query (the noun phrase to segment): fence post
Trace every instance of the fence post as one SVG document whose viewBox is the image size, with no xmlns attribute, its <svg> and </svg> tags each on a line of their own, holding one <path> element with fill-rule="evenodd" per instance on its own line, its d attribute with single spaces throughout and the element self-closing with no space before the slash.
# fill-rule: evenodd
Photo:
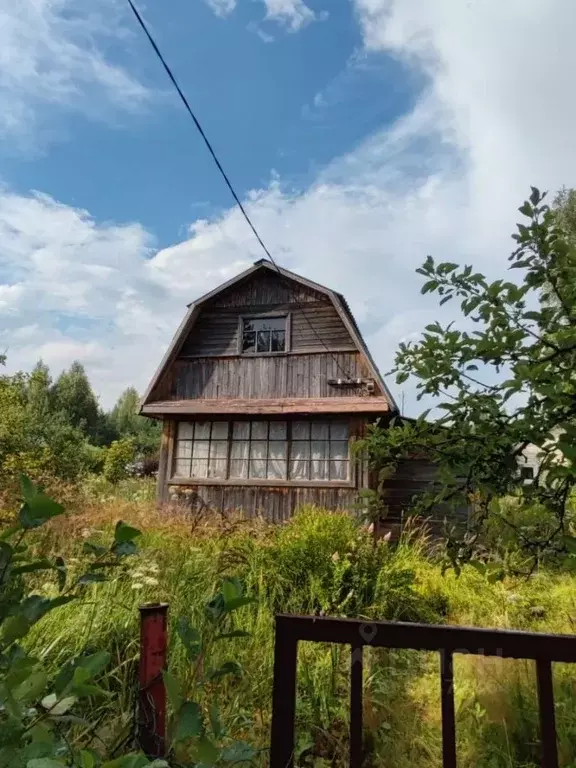
<svg viewBox="0 0 576 768">
<path fill-rule="evenodd" d="M 139 686 L 137 732 L 137 742 L 147 757 L 154 759 L 166 757 L 166 693 L 162 672 L 167 666 L 167 604 L 145 604 L 140 607 L 140 641 Z"/>
</svg>

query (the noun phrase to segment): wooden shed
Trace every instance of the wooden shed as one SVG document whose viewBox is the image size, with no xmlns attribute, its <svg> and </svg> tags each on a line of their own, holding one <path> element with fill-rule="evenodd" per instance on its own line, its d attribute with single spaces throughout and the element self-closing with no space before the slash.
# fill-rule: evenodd
<svg viewBox="0 0 576 768">
<path fill-rule="evenodd" d="M 378 418 L 388 420 L 398 409 L 368 350 L 343 295 L 261 259 L 244 272 L 192 303 L 144 396 L 140 413 L 164 421 L 158 477 L 158 500 L 167 501 L 182 498 L 223 512 L 241 510 L 248 515 L 261 514 L 274 521 L 286 520 L 301 505 L 311 503 L 331 509 L 354 509 L 359 501 L 359 491 L 369 483 L 368 473 L 351 452 L 352 442 L 363 434 L 366 424 Z"/>
</svg>

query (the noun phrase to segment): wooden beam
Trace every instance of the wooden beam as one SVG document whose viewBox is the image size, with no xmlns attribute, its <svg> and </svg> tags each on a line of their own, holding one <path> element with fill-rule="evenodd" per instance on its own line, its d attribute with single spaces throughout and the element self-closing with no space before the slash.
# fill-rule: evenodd
<svg viewBox="0 0 576 768">
<path fill-rule="evenodd" d="M 194 415 L 212 415 L 225 414 L 256 415 L 273 414 L 358 413 L 373 414 L 389 412 L 390 406 L 385 397 L 328 397 L 318 398 L 242 399 L 202 399 L 153 402 L 143 406 L 142 413 L 149 415 L 170 414 L 175 416 Z"/>
</svg>

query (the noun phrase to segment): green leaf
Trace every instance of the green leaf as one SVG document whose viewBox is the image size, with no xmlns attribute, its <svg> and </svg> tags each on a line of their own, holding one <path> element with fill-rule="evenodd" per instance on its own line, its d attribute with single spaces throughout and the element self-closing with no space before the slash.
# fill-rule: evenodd
<svg viewBox="0 0 576 768">
<path fill-rule="evenodd" d="M 531 186 L 530 202 L 531 202 L 533 206 L 537 206 L 541 199 L 540 191 L 535 187 Z"/>
<path fill-rule="evenodd" d="M 198 704 L 194 702 L 185 702 L 181 707 L 178 713 L 174 737 L 174 741 L 184 741 L 199 736 L 202 731 L 202 716 L 200 708 Z"/>
<path fill-rule="evenodd" d="M 230 675 L 241 676 L 243 672 L 242 666 L 237 661 L 227 661 L 219 668 L 214 670 L 210 670 L 205 677 L 209 680 L 217 679 L 226 675 Z"/>
<path fill-rule="evenodd" d="M 570 554 L 576 554 L 576 537 L 566 535 L 563 538 L 563 543 L 565 547 Z"/>
<path fill-rule="evenodd" d="M 245 631 L 239 630 L 235 630 L 230 632 L 220 634 L 215 636 L 214 640 L 228 639 L 233 638 L 242 638 L 251 637 L 250 633 Z"/>
<path fill-rule="evenodd" d="M 253 760 L 258 753 L 258 751 L 248 743 L 238 741 L 223 750 L 220 757 L 222 761 L 232 763 L 239 763 Z"/>
<path fill-rule="evenodd" d="M 527 201 L 525 201 L 523 205 L 518 209 L 520 213 L 528 217 L 532 217 L 533 213 L 533 208 L 531 204 Z"/>
<path fill-rule="evenodd" d="M 141 532 L 137 529 L 127 524 L 122 521 L 118 521 L 114 533 L 114 540 L 116 544 L 120 544 L 132 541 L 141 535 Z"/>
<path fill-rule="evenodd" d="M 50 519 L 63 513 L 64 511 L 63 507 L 55 502 L 42 492 L 38 490 L 30 480 L 26 476 L 22 475 L 21 480 L 24 503 L 20 509 L 19 518 L 20 525 L 25 529 L 30 529 L 38 527 L 42 525 Z"/>
<path fill-rule="evenodd" d="M 104 670 L 109 665 L 111 658 L 111 654 L 107 651 L 102 650 L 83 658 L 78 659 L 78 667 L 87 672 L 90 678 L 94 677 Z"/>
<path fill-rule="evenodd" d="M 43 757 L 29 760 L 26 765 L 26 768 L 61 768 L 66 764 L 51 757 Z"/>
<path fill-rule="evenodd" d="M 177 622 L 176 629 L 177 633 L 187 652 L 188 659 L 193 662 L 197 659 L 201 649 L 201 638 L 197 630 L 191 626 L 189 620 L 185 617 L 180 617 Z"/>
<path fill-rule="evenodd" d="M 12 570 L 12 574 L 19 574 L 30 573 L 43 570 L 51 570 L 53 567 L 53 563 L 46 559 L 42 559 L 37 561 L 32 562 L 19 566 L 15 566 Z"/>
<path fill-rule="evenodd" d="M 225 613 L 231 613 L 239 608 L 249 604 L 255 603 L 256 599 L 254 597 L 244 596 L 236 597 L 225 603 Z"/>
<path fill-rule="evenodd" d="M 79 768 L 93 768 L 97 765 L 95 756 L 90 752 L 86 750 L 81 750 L 78 755 L 79 763 Z"/>
<path fill-rule="evenodd" d="M 26 635 L 30 629 L 31 623 L 23 614 L 9 617 L 3 624 L 1 637 L 2 637 L 3 644 L 9 645 Z"/>
<path fill-rule="evenodd" d="M 23 682 L 13 690 L 13 695 L 16 700 L 21 703 L 27 704 L 35 702 L 44 691 L 46 687 L 48 678 L 45 672 L 41 669 L 37 669 Z"/>
<path fill-rule="evenodd" d="M 112 547 L 111 551 L 117 556 L 121 557 L 135 555 L 138 551 L 138 547 L 134 541 L 127 541 L 119 543 L 115 543 Z"/>
<path fill-rule="evenodd" d="M 162 674 L 166 689 L 168 700 L 174 712 L 177 713 L 182 705 L 183 701 L 183 696 L 181 686 L 178 680 L 165 669 Z"/>
<path fill-rule="evenodd" d="M 198 742 L 196 748 L 196 759 L 207 766 L 211 766 L 215 764 L 220 755 L 220 750 L 204 735 Z"/>
<path fill-rule="evenodd" d="M 236 597 L 240 596 L 242 593 L 242 587 L 238 579 L 225 579 L 222 583 L 222 594 L 226 603 Z"/>
<path fill-rule="evenodd" d="M 573 462 L 576 462 L 576 446 L 569 443 L 562 441 L 557 442 L 557 448 L 561 451 L 566 458 Z"/>
</svg>

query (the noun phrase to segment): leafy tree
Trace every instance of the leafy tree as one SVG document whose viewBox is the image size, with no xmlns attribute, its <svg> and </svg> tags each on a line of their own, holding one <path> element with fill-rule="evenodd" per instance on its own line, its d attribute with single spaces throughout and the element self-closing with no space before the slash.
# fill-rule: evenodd
<svg viewBox="0 0 576 768">
<path fill-rule="evenodd" d="M 437 464 L 439 482 L 413 506 L 416 512 L 473 505 L 473 521 L 468 533 L 449 539 L 449 551 L 455 565 L 472 557 L 488 520 L 495 517 L 512 529 L 532 567 L 543 556 L 555 556 L 576 551 L 576 540 L 571 535 L 569 498 L 576 482 L 576 248 L 555 213 L 543 202 L 544 196 L 536 188 L 519 210 L 526 219 L 514 236 L 518 246 L 509 258 L 511 270 L 522 270 L 520 281 L 489 280 L 470 266 L 435 262 L 430 255 L 418 271 L 426 280 L 421 293 L 438 293 L 441 304 L 457 297 L 463 317 L 460 327 L 435 322 L 427 326 L 419 343 L 401 343 L 395 361 L 396 382 L 401 383 L 414 376 L 419 396 L 438 397 L 443 416 L 431 423 L 427 412 L 415 422 L 399 420 L 387 431 L 374 426 L 362 444 L 373 469 L 384 479 L 400 460 L 418 454 Z M 520 504 L 541 510 L 536 525 L 508 518 L 495 501 L 504 494 L 516 494 Z M 518 470 L 518 458 L 530 442 L 541 449 L 541 465 L 533 482 L 525 485 Z M 385 506 L 385 495 L 377 501 Z"/>
<path fill-rule="evenodd" d="M 157 452 L 160 435 L 160 427 L 157 422 L 139 415 L 140 398 L 135 388 L 129 386 L 120 396 L 109 416 L 109 424 L 118 437 L 133 437 L 137 453 L 147 456 Z"/>
<path fill-rule="evenodd" d="M 94 436 L 97 432 L 100 419 L 97 399 L 92 389 L 84 368 L 80 362 L 74 361 L 69 370 L 61 373 L 53 387 L 54 408 L 64 414 L 71 425 L 79 429 L 88 437 Z"/>
<path fill-rule="evenodd" d="M 45 410 L 44 391 L 45 371 L 36 371 L 29 375 L 20 373 L 13 376 L 0 376 L 0 490 L 8 493 L 14 488 L 20 473 L 24 472 L 44 483 L 53 478 L 75 480 L 85 468 L 85 438 L 81 431 L 72 426 L 61 414 L 55 414 Z"/>
<path fill-rule="evenodd" d="M 28 405 L 31 410 L 38 419 L 46 418 L 50 413 L 52 409 L 51 394 L 52 379 L 47 365 L 40 359 L 30 374 L 27 385 L 27 397 Z"/>
</svg>

